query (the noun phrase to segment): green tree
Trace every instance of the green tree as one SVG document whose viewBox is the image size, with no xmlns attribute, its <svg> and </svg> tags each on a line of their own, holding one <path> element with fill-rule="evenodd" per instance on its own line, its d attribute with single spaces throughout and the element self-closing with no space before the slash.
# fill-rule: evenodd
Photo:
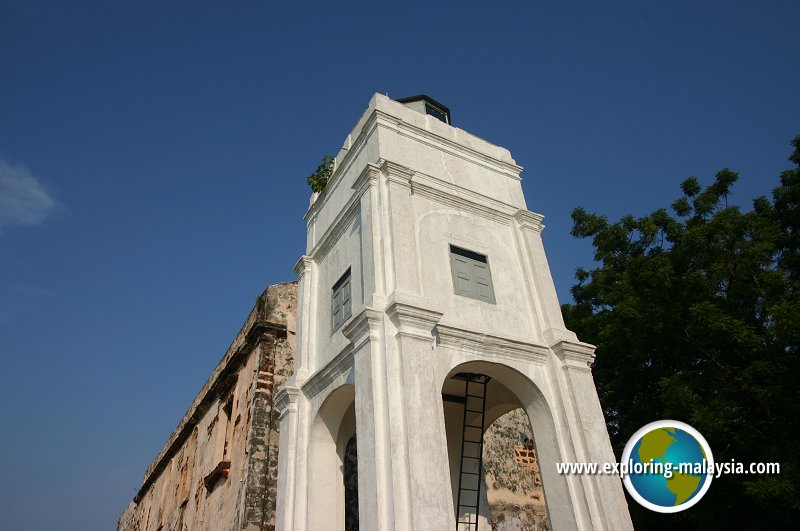
<svg viewBox="0 0 800 531">
<path fill-rule="evenodd" d="M 577 284 L 571 289 L 575 302 L 562 307 L 568 325 L 583 340 L 598 345 L 594 372 L 614 448 L 618 458 L 628 438 L 645 423 L 660 419 L 678 419 L 693 425 L 707 438 L 717 461 L 780 462 L 781 475 L 723 476 L 715 480 L 701 503 L 682 513 L 664 516 L 647 510 L 628 500 L 636 529 L 800 529 L 800 377 L 798 353 L 800 342 L 800 168 L 800 135 L 793 140 L 795 168 L 782 173 L 771 198 L 757 197 L 750 211 L 728 204 L 729 191 L 739 176 L 727 168 L 717 173 L 713 184 L 703 189 L 695 177 L 681 183 L 683 195 L 667 209 L 660 209 L 642 217 L 626 216 L 615 223 L 579 208 L 572 212 L 574 237 L 592 239 L 596 268 L 576 271 Z"/>
<path fill-rule="evenodd" d="M 307 177 L 307 182 L 311 187 L 313 192 L 319 193 L 324 190 L 333 172 L 335 158 L 329 155 L 324 155 L 321 162 L 312 174 Z"/>
</svg>

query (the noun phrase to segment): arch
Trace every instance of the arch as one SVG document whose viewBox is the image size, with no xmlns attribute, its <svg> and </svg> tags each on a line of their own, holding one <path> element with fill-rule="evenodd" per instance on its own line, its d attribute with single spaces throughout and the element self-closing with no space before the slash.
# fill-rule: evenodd
<svg viewBox="0 0 800 531">
<path fill-rule="evenodd" d="M 447 374 L 441 384 L 454 505 L 457 512 L 459 482 L 463 477 L 461 473 L 461 432 L 465 422 L 470 425 L 464 406 L 447 400 L 455 400 L 454 394 L 458 396 L 456 376 L 467 374 L 483 375 L 489 378 L 485 388 L 485 410 L 483 425 L 484 431 L 499 417 L 517 408 L 523 409 L 535 434 L 535 450 L 538 457 L 549 522 L 553 529 L 577 529 L 576 519 L 566 478 L 556 473 L 555 463 L 562 461 L 552 412 L 544 394 L 534 382 L 516 369 L 505 364 L 480 360 L 458 363 Z M 489 511 L 485 499 L 485 485 L 481 485 L 483 499 L 479 509 L 479 530 L 488 529 L 485 518 Z M 458 420 L 458 411 L 462 411 L 462 419 Z"/>
<path fill-rule="evenodd" d="M 345 491 L 344 480 L 345 454 L 348 442 L 356 435 L 355 404 L 355 392 L 353 384 L 344 384 L 330 393 L 320 407 L 312 424 L 309 436 L 308 469 L 311 473 L 307 487 L 307 521 L 309 529 L 329 529 L 333 531 L 343 531 L 345 527 Z"/>
</svg>

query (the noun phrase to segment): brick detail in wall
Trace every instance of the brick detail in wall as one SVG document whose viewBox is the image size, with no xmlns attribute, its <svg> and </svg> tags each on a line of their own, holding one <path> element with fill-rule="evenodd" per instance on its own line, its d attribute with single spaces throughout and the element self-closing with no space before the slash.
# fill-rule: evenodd
<svg viewBox="0 0 800 531">
<path fill-rule="evenodd" d="M 271 337 L 265 335 L 259 344 L 260 354 L 251 421 L 251 430 L 248 446 L 248 475 L 245 493 L 245 508 L 242 525 L 242 529 L 256 529 L 269 531 L 274 529 L 277 491 L 278 447 L 278 434 L 279 416 L 274 406 L 275 393 L 281 388 L 293 370 L 293 352 L 285 337 Z"/>
</svg>

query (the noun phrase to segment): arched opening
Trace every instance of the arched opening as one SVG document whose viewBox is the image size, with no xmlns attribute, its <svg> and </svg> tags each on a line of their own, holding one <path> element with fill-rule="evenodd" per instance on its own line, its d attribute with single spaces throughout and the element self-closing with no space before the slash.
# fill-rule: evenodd
<svg viewBox="0 0 800 531">
<path fill-rule="evenodd" d="M 355 434 L 350 437 L 345 447 L 344 463 L 345 513 L 345 531 L 359 531 L 358 482 L 357 443 Z"/>
<path fill-rule="evenodd" d="M 355 409 L 354 404 L 354 387 L 348 384 L 338 388 L 329 395 L 320 408 L 310 431 L 308 468 L 309 472 L 307 516 L 309 529 L 329 529 L 335 531 L 358 530 L 358 494 Z"/>
<path fill-rule="evenodd" d="M 454 508 L 456 512 L 456 531 L 522 530 L 543 531 L 551 529 L 539 465 L 535 435 L 528 411 L 541 411 L 547 404 L 534 404 L 541 396 L 530 381 L 509 367 L 485 362 L 472 362 L 456 367 L 443 382 L 442 392 Z M 543 438 L 550 439 L 552 435 L 552 420 L 542 426 Z"/>
</svg>

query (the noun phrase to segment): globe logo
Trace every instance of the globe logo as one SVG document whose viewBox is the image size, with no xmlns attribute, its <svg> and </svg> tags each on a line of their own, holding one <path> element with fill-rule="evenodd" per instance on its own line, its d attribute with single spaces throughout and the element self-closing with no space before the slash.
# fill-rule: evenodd
<svg viewBox="0 0 800 531">
<path fill-rule="evenodd" d="M 663 513 L 673 513 L 685 510 L 699 502 L 710 486 L 713 476 L 713 456 L 707 441 L 697 430 L 681 421 L 661 420 L 646 425 L 637 431 L 627 443 L 622 456 L 621 469 L 627 472 L 622 480 L 628 492 L 638 503 L 651 510 Z"/>
</svg>

